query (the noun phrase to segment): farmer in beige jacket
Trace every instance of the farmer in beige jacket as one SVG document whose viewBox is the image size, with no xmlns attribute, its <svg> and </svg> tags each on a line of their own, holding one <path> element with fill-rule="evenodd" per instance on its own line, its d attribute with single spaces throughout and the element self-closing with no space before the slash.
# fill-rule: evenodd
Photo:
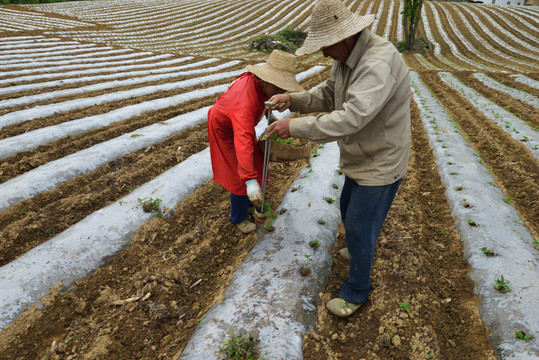
<svg viewBox="0 0 539 360">
<path fill-rule="evenodd" d="M 273 109 L 282 110 L 287 108 L 303 113 L 320 112 L 324 114 L 276 121 L 268 127 L 269 135 L 277 134 L 282 138 L 294 137 L 308 139 L 317 143 L 337 141 L 340 149 L 340 167 L 345 176 L 345 183 L 341 193 L 340 210 L 346 233 L 347 248 L 341 250 L 341 254 L 349 260 L 349 277 L 342 283 L 338 298 L 329 301 L 326 305 L 330 312 L 341 317 L 349 316 L 368 299 L 370 288 L 370 273 L 374 255 L 374 247 L 388 212 L 407 169 L 411 140 L 410 111 L 410 90 L 409 71 L 400 54 L 392 44 L 366 29 L 374 20 L 373 15 L 361 16 L 352 12 L 339 0 L 318 0 L 313 7 L 308 35 L 302 47 L 297 50 L 296 55 L 303 55 L 322 50 L 323 55 L 335 60 L 329 79 L 307 92 L 274 95 L 270 100 Z"/>
</svg>

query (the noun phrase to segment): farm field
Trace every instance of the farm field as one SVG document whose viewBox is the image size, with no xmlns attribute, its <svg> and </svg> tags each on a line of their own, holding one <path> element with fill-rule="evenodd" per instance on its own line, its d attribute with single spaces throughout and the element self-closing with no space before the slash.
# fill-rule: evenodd
<svg viewBox="0 0 539 360">
<path fill-rule="evenodd" d="M 260 35 L 291 27 L 307 30 L 312 1 L 102 0 L 19 6 L 0 6 L 0 288 L 0 359 L 180 359 L 185 349 L 200 345 L 189 342 L 206 324 L 203 317 L 226 297 L 226 289 L 251 251 L 270 234 L 241 234 L 229 220 L 229 194 L 211 180 L 206 125 L 206 111 L 246 65 L 264 62 L 267 55 L 246 50 L 250 42 Z M 425 1 L 418 33 L 433 44 L 428 53 L 403 55 L 412 72 L 412 147 L 409 169 L 385 223 L 376 250 L 370 301 L 348 319 L 334 319 L 322 305 L 337 294 L 348 267 L 337 251 L 345 245 L 342 226 L 311 224 L 334 235 L 326 244 L 332 263 L 322 284 L 314 275 L 295 278 L 303 286 L 319 289 L 314 306 L 305 316 L 311 326 L 299 332 L 304 359 L 534 359 L 539 357 L 538 271 L 539 235 L 539 137 L 539 7 L 498 6 Z M 329 144 L 319 147 L 310 162 L 270 163 L 268 192 L 272 210 L 295 194 L 298 208 L 308 196 L 308 188 L 321 185 L 308 175 L 322 170 L 335 177 L 338 160 Z M 404 2 L 395 0 L 349 0 L 344 2 L 355 12 L 377 14 L 370 30 L 395 43 L 404 37 L 399 18 Z M 319 53 L 298 59 L 298 81 L 306 90 L 327 79 L 332 64 Z M 290 266 L 298 271 L 307 252 L 319 264 L 308 238 L 295 237 L 282 242 L 303 241 L 306 248 Z M 160 199 L 159 212 L 144 212 L 140 201 Z M 493 286 L 503 274 L 511 292 L 499 293 Z M 261 355 L 277 339 L 260 338 Z M 291 211 L 276 216 L 276 234 Z M 530 340 L 517 340 L 515 332 L 536 335 Z M 328 186 L 327 193 L 338 200 L 338 191 Z M 337 202 L 328 205 L 328 214 L 336 211 Z M 333 171 L 316 165 L 331 162 Z M 206 345 L 217 351 L 222 342 Z M 272 354 L 266 359 L 286 358 Z M 296 181 L 306 181 L 303 190 Z"/>
</svg>

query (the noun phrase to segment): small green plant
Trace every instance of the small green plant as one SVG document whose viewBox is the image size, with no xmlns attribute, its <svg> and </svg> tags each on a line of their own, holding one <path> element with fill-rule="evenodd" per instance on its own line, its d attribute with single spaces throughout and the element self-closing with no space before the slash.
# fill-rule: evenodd
<svg viewBox="0 0 539 360">
<path fill-rule="evenodd" d="M 409 313 L 411 312 L 409 306 L 408 302 L 402 302 L 404 303 L 400 303 L 399 306 L 401 308 L 406 312 Z"/>
<path fill-rule="evenodd" d="M 160 205 L 162 202 L 162 200 L 158 198 L 154 199 L 150 198 L 149 200 L 143 201 L 140 199 L 138 199 L 139 203 L 143 202 L 142 203 L 142 207 L 144 212 L 155 212 L 159 214 L 160 215 L 161 214 L 160 209 Z"/>
<path fill-rule="evenodd" d="M 436 359 L 435 354 L 434 356 L 433 352 L 430 352 L 427 356 L 428 359 Z"/>
<path fill-rule="evenodd" d="M 335 189 L 339 189 L 338 185 L 334 184 L 331 186 Z"/>
<path fill-rule="evenodd" d="M 505 293 L 510 292 L 510 288 L 509 287 L 505 281 L 503 274 L 500 277 L 495 280 L 495 284 L 494 286 L 496 290 L 502 293 Z"/>
<path fill-rule="evenodd" d="M 464 188 L 462 186 L 458 186 L 456 187 L 455 188 L 456 191 L 460 191 Z"/>
<path fill-rule="evenodd" d="M 310 247 L 315 249 L 319 247 L 320 245 L 319 240 L 317 239 L 314 240 L 309 243 Z"/>
<path fill-rule="evenodd" d="M 241 335 L 236 335 L 234 329 L 230 328 L 228 332 L 229 335 L 229 339 L 223 341 L 224 347 L 219 347 L 219 354 L 225 353 L 228 359 L 243 360 L 255 360 L 259 359 L 258 354 L 258 343 L 259 341 L 254 335 L 248 334 L 240 336 Z"/>
<path fill-rule="evenodd" d="M 496 253 L 493 252 L 486 247 L 482 247 L 484 248 L 479 248 L 479 250 L 481 250 L 485 255 L 490 257 L 495 256 L 496 256 Z"/>
<path fill-rule="evenodd" d="M 513 201 L 513 197 L 511 197 L 507 196 L 506 198 L 505 196 L 504 202 L 508 203 L 506 204 L 511 204 Z"/>
<path fill-rule="evenodd" d="M 312 261 L 312 255 L 304 255 L 308 264 L 309 263 Z"/>
<path fill-rule="evenodd" d="M 522 331 L 517 331 L 519 332 L 515 332 L 515 336 L 517 339 L 524 340 L 528 340 L 534 338 L 534 335 L 532 334 L 527 334 Z"/>
<path fill-rule="evenodd" d="M 532 242 L 533 246 L 536 250 L 539 250 L 539 238 L 534 238 L 534 241 Z"/>
<path fill-rule="evenodd" d="M 406 207 L 408 211 L 413 212 L 414 212 L 414 209 L 417 204 L 415 201 L 414 203 L 408 204 L 406 204 Z"/>
<path fill-rule="evenodd" d="M 330 197 L 325 197 L 323 198 L 327 203 L 332 204 L 336 201 L 336 200 Z"/>
<path fill-rule="evenodd" d="M 294 140 L 292 138 L 284 139 L 280 138 L 277 134 L 274 134 L 272 138 L 274 140 L 281 143 L 288 145 L 298 146 L 299 145 L 294 145 Z"/>
</svg>

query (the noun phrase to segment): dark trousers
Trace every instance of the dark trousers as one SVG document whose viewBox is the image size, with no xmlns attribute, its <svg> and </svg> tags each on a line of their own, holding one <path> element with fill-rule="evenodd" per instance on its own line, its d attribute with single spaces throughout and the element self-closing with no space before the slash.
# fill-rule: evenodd
<svg viewBox="0 0 539 360">
<path fill-rule="evenodd" d="M 231 215 L 230 219 L 232 223 L 237 224 L 241 223 L 241 222 L 249 217 L 248 210 L 249 206 L 251 206 L 248 196 L 244 196 L 236 195 L 231 193 L 230 199 L 231 201 Z"/>
<path fill-rule="evenodd" d="M 346 243 L 350 254 L 349 271 L 349 276 L 340 287 L 339 297 L 353 304 L 361 304 L 367 301 L 370 290 L 370 276 L 374 255 L 374 247 L 380 233 L 382 226 L 399 187 L 401 183 L 401 179 L 394 183 L 386 186 L 362 186 L 346 176 L 341 195 L 340 204 L 341 214 L 345 229 Z"/>
</svg>

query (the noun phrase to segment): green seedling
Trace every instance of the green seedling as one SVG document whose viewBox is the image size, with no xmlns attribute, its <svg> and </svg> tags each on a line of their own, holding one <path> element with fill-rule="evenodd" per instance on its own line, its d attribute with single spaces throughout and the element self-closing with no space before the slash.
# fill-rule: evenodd
<svg viewBox="0 0 539 360">
<path fill-rule="evenodd" d="M 335 201 L 336 200 L 330 197 L 324 197 L 323 199 L 330 204 L 333 204 Z"/>
<path fill-rule="evenodd" d="M 479 248 L 479 250 L 481 250 L 485 255 L 490 257 L 495 256 L 496 256 L 496 253 L 495 253 L 491 251 L 486 247 L 482 247 L 484 248 Z"/>
<path fill-rule="evenodd" d="M 153 212 L 160 213 L 160 205 L 162 202 L 162 200 L 157 198 L 155 199 L 150 198 L 149 200 L 143 201 L 140 199 L 138 199 L 140 204 L 141 201 L 142 203 L 142 207 L 144 212 Z"/>
<path fill-rule="evenodd" d="M 534 335 L 532 334 L 527 334 L 522 331 L 517 331 L 519 332 L 515 332 L 515 336 L 517 339 L 524 340 L 528 340 L 534 338 Z"/>
<path fill-rule="evenodd" d="M 456 187 L 455 188 L 456 191 L 460 191 L 464 188 L 462 186 L 458 186 Z"/>
<path fill-rule="evenodd" d="M 496 290 L 502 293 L 505 293 L 510 292 L 510 288 L 509 287 L 505 281 L 503 274 L 502 274 L 500 278 L 498 278 L 495 280 L 495 284 L 494 286 Z"/>
<path fill-rule="evenodd" d="M 309 245 L 310 245 L 310 247 L 315 249 L 320 247 L 320 244 L 318 239 L 314 239 L 316 240 L 311 241 Z"/>
<path fill-rule="evenodd" d="M 508 203 L 506 204 L 511 204 L 513 201 L 513 197 L 508 197 L 510 196 L 506 197 L 505 196 L 504 202 Z"/>
<path fill-rule="evenodd" d="M 403 309 L 405 312 L 410 313 L 411 313 L 408 302 L 402 302 L 404 303 L 400 303 L 399 307 Z"/>
<path fill-rule="evenodd" d="M 338 189 L 339 188 L 338 185 L 334 184 L 332 186 L 334 189 Z"/>
<path fill-rule="evenodd" d="M 414 212 L 414 209 L 417 204 L 415 201 L 414 203 L 408 204 L 406 204 L 406 207 L 408 211 L 413 212 Z"/>
<path fill-rule="evenodd" d="M 533 242 L 532 241 L 533 247 L 537 250 L 539 250 L 539 238 L 535 238 Z"/>
<path fill-rule="evenodd" d="M 465 198 L 460 202 L 462 206 L 466 208 L 470 208 L 471 206 L 469 202 L 468 202 L 466 198 Z"/>
<path fill-rule="evenodd" d="M 310 263 L 312 260 L 312 255 L 304 255 L 308 263 Z"/>
<path fill-rule="evenodd" d="M 285 140 L 280 138 L 277 134 L 274 134 L 272 138 L 272 140 L 274 140 L 281 143 L 288 145 L 291 145 L 296 146 L 298 145 L 294 145 L 294 140 L 291 138 Z"/>
<path fill-rule="evenodd" d="M 228 359 L 234 359 L 238 360 L 243 359 L 258 359 L 258 352 L 257 348 L 258 344 L 258 339 L 254 336 L 249 334 L 240 336 L 234 334 L 234 329 L 230 328 L 228 331 L 229 339 L 223 341 L 224 347 L 219 347 L 219 354 L 225 353 L 228 357 Z"/>
</svg>

